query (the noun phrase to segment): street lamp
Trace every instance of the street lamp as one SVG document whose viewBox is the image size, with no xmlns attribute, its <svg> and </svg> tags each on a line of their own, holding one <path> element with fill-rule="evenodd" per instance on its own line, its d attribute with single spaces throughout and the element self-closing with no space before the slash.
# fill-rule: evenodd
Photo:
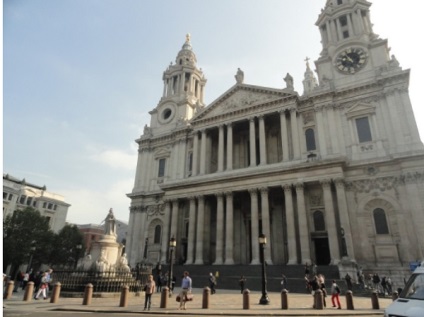
<svg viewBox="0 0 424 317">
<path fill-rule="evenodd" d="M 27 271 L 28 274 L 31 270 L 32 263 L 33 257 L 34 254 L 36 249 L 35 245 L 35 241 L 34 240 L 31 244 L 30 250 L 31 252 L 29 261 Z"/>
<path fill-rule="evenodd" d="M 260 259 L 262 266 L 262 296 L 259 302 L 259 304 L 264 305 L 268 305 L 270 302 L 269 298 L 267 294 L 267 287 L 266 270 L 264 256 L 264 249 L 267 241 L 266 240 L 266 236 L 263 234 L 261 234 L 258 239 L 259 240 L 260 252 Z"/>
<path fill-rule="evenodd" d="M 143 257 L 145 262 L 147 262 L 147 252 L 148 242 L 148 238 L 146 238 L 145 241 L 144 253 Z"/>
<path fill-rule="evenodd" d="M 169 297 L 173 296 L 172 295 L 172 291 L 171 289 L 173 274 L 173 255 L 176 245 L 176 239 L 173 237 L 172 237 L 169 242 L 170 258 L 170 267 L 168 279 Z"/>
</svg>

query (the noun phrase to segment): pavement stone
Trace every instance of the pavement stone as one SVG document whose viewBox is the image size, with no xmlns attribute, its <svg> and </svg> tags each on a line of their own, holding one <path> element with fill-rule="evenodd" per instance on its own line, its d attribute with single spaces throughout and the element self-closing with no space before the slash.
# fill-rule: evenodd
<svg viewBox="0 0 424 317">
<path fill-rule="evenodd" d="M 93 297 L 90 305 L 82 305 L 83 299 L 72 297 L 60 297 L 57 303 L 50 303 L 50 299 L 45 300 L 41 299 L 28 301 L 23 301 L 24 292 L 14 293 L 11 299 L 3 300 L 3 312 L 16 310 L 41 311 L 55 311 L 96 312 L 119 313 L 137 313 L 151 316 L 157 314 L 202 316 L 226 315 L 241 316 L 360 316 L 383 315 L 385 308 L 392 302 L 392 298 L 379 298 L 380 310 L 372 309 L 371 297 L 353 297 L 354 310 L 346 310 L 346 299 L 342 294 L 341 299 L 342 310 L 331 307 L 331 297 L 326 297 L 327 307 L 322 310 L 312 309 L 313 297 L 307 294 L 288 293 L 288 310 L 281 310 L 281 294 L 277 292 L 267 292 L 270 300 L 270 305 L 260 305 L 261 292 L 250 292 L 249 296 L 250 302 L 250 309 L 243 309 L 243 296 L 239 291 L 218 289 L 216 294 L 210 295 L 209 308 L 202 310 L 203 296 L 203 289 L 193 289 L 194 300 L 187 303 L 187 310 L 179 310 L 179 303 L 175 302 L 176 292 L 167 302 L 167 308 L 160 308 L 161 293 L 155 293 L 152 297 L 152 306 L 150 311 L 144 311 L 144 293 L 137 296 L 129 295 L 127 307 L 120 307 L 120 298 L 119 294 L 115 297 Z"/>
</svg>

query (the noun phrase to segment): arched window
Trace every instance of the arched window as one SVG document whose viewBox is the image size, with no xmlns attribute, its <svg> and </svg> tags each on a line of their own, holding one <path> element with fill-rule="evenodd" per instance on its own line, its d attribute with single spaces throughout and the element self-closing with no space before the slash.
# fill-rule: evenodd
<svg viewBox="0 0 424 317">
<path fill-rule="evenodd" d="M 376 231 L 377 234 L 389 234 L 389 230 L 386 216 L 384 210 L 380 208 L 376 208 L 375 210 L 374 208 L 373 214 Z"/>
<path fill-rule="evenodd" d="M 156 225 L 154 233 L 154 242 L 155 244 L 159 244 L 161 239 L 161 227 L 160 225 Z"/>
<path fill-rule="evenodd" d="M 312 129 L 308 129 L 305 131 L 306 147 L 307 151 L 311 151 L 316 150 L 316 146 L 315 139 L 314 130 Z"/>
<path fill-rule="evenodd" d="M 325 231 L 325 224 L 324 215 L 322 211 L 321 211 L 318 210 L 313 213 L 313 218 L 315 231 Z"/>
</svg>

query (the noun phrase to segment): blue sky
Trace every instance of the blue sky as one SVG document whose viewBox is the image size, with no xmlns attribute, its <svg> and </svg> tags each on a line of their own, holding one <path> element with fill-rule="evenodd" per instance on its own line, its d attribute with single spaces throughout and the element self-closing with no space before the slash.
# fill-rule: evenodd
<svg viewBox="0 0 424 317">
<path fill-rule="evenodd" d="M 235 83 L 234 75 L 239 66 L 245 73 L 245 83 L 276 88 L 285 88 L 284 76 L 289 73 L 294 77 L 296 90 L 301 93 L 306 56 L 316 61 L 321 50 L 319 31 L 315 25 L 318 15 L 327 0 L 230 0 L 178 0 L 3 0 L 3 172 L 39 185 L 46 185 L 49 191 L 62 195 L 71 206 L 68 213 L 68 221 L 74 223 L 100 223 L 112 207 L 119 220 L 128 221 L 130 200 L 126 196 L 133 188 L 137 157 L 137 147 L 134 140 L 141 135 L 144 125 L 150 122 L 149 112 L 157 105 L 163 90 L 162 73 L 175 58 L 185 40 L 186 33 L 190 33 L 193 49 L 208 81 L 205 92 L 206 103 L 210 103 Z M 411 68 L 410 95 L 422 140 L 424 136 L 424 115 L 423 104 L 418 95 L 424 72 L 424 62 L 419 48 L 422 14 L 420 0 L 374 0 L 371 13 L 375 33 L 389 40 L 389 45 L 403 68 Z"/>
</svg>

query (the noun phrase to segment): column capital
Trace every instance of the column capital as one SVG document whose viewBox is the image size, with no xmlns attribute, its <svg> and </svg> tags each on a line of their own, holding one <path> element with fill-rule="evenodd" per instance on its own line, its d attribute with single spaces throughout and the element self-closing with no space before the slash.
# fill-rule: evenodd
<svg viewBox="0 0 424 317">
<path fill-rule="evenodd" d="M 191 201 L 195 200 L 197 197 L 198 196 L 188 196 L 187 198 Z"/>
<path fill-rule="evenodd" d="M 224 124 L 228 127 L 226 128 L 232 128 L 233 122 L 228 122 Z"/>
<path fill-rule="evenodd" d="M 264 120 L 264 114 L 261 114 L 257 116 L 259 120 Z"/>
<path fill-rule="evenodd" d="M 297 111 L 296 107 L 290 107 L 289 109 L 290 113 L 296 113 Z"/>
<path fill-rule="evenodd" d="M 226 124 L 220 123 L 218 126 L 219 129 L 223 129 L 225 125 Z"/>
<path fill-rule="evenodd" d="M 345 186 L 345 181 L 343 177 L 340 177 L 336 178 L 333 180 L 336 186 L 342 188 Z"/>
<path fill-rule="evenodd" d="M 323 110 L 324 106 L 325 105 L 315 105 L 314 107 L 314 111 L 317 112 L 321 112 Z"/>
<path fill-rule="evenodd" d="M 259 189 L 255 188 L 249 188 L 248 191 L 251 195 L 253 194 L 257 194 L 257 190 Z"/>
<path fill-rule="evenodd" d="M 226 197 L 232 197 L 233 193 L 232 191 L 227 191 L 224 193 Z"/>
<path fill-rule="evenodd" d="M 222 198 L 224 195 L 224 193 L 222 192 L 218 192 L 214 194 L 217 198 Z"/>
<path fill-rule="evenodd" d="M 249 123 L 250 122 L 254 122 L 255 120 L 255 116 L 252 116 L 248 118 Z"/>
<path fill-rule="evenodd" d="M 267 187 L 263 187 L 259 188 L 259 189 L 262 195 L 263 194 L 267 194 L 269 190 L 269 188 Z"/>
<path fill-rule="evenodd" d="M 331 185 L 331 179 L 324 179 L 319 181 L 321 182 L 320 183 L 324 189 L 326 189 L 330 187 Z"/>
<path fill-rule="evenodd" d="M 287 109 L 281 109 L 279 111 L 278 109 L 278 113 L 281 115 L 279 116 L 285 116 Z"/>
<path fill-rule="evenodd" d="M 292 186 L 292 184 L 283 184 L 282 187 L 285 192 L 291 192 Z"/>
<path fill-rule="evenodd" d="M 303 191 L 303 190 L 305 186 L 306 185 L 302 182 L 297 182 L 296 184 L 295 182 L 295 187 L 296 191 Z"/>
</svg>

